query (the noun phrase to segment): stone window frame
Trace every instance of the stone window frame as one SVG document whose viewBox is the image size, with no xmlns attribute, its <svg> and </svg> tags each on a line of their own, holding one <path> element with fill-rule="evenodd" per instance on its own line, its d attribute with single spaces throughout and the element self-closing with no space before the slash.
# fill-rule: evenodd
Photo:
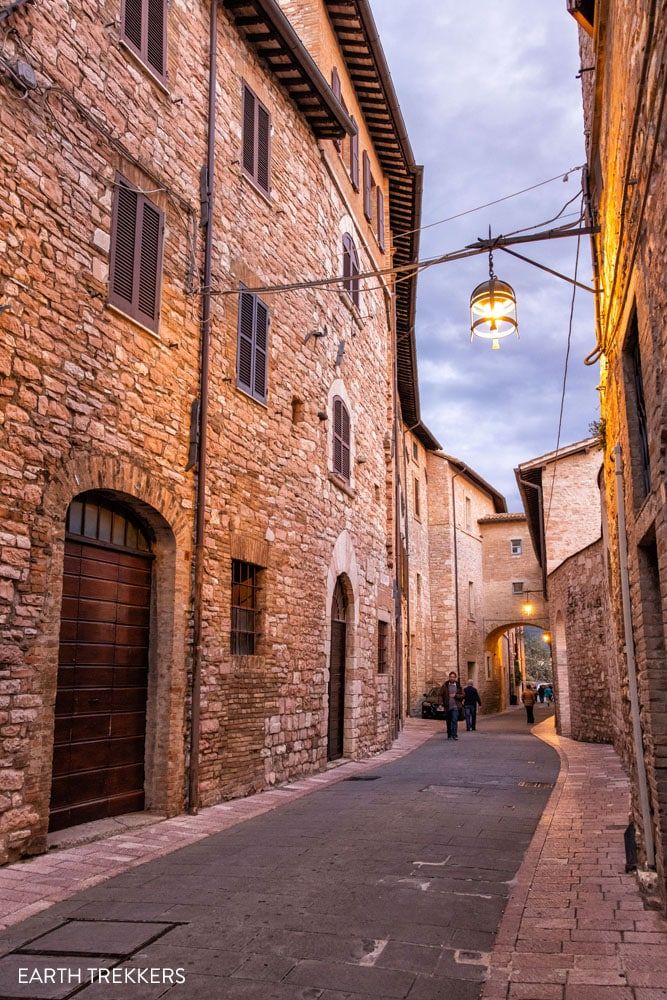
<svg viewBox="0 0 667 1000">
<path fill-rule="evenodd" d="M 512 581 L 512 590 L 513 596 L 520 596 L 525 593 L 524 586 L 524 581 Z"/>
</svg>

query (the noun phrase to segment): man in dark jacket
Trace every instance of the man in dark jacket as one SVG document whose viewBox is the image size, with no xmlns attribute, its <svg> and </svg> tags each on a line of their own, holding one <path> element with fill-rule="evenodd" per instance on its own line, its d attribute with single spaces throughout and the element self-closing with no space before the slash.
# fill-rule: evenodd
<svg viewBox="0 0 667 1000">
<path fill-rule="evenodd" d="M 464 699 L 464 712 L 467 731 L 476 731 L 476 722 L 477 706 L 481 706 L 481 699 L 478 691 L 474 685 L 472 679 L 469 679 L 467 684 L 463 691 Z"/>
<path fill-rule="evenodd" d="M 458 740 L 458 725 L 459 713 L 463 704 L 463 690 L 456 673 L 452 671 L 449 675 L 448 679 L 443 685 L 441 689 L 441 694 L 445 711 L 447 726 L 447 738 L 455 741 Z"/>
</svg>

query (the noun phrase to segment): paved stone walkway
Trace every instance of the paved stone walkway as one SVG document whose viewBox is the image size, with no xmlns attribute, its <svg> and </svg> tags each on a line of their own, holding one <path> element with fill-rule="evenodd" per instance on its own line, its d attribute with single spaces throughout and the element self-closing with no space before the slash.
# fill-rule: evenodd
<svg viewBox="0 0 667 1000">
<path fill-rule="evenodd" d="M 0 930 L 24 920 L 82 891 L 135 867 L 164 856 L 305 796 L 358 774 L 404 757 L 433 737 L 437 727 L 435 723 L 409 719 L 401 733 L 390 749 L 370 759 L 356 762 L 343 762 L 326 771 L 244 799 L 238 799 L 202 810 L 197 816 L 184 815 L 143 826 L 139 830 L 120 833 L 92 843 L 55 851 L 15 864 L 0 867 Z"/>
<path fill-rule="evenodd" d="M 551 719 L 532 731 L 559 751 L 561 758 L 561 774 L 522 864 L 500 927 L 483 996 L 484 1000 L 657 1000 L 667 1000 L 667 922 L 657 912 L 645 910 L 634 876 L 625 874 L 623 832 L 628 823 L 629 787 L 619 759 L 611 747 L 580 743 L 556 736 Z"/>
<path fill-rule="evenodd" d="M 279 803 L 240 823 L 234 813 L 209 810 L 199 823 L 230 823 L 217 833 L 198 826 L 197 840 L 146 861 L 145 829 L 136 834 L 135 849 L 145 862 L 128 868 L 128 855 L 113 851 L 109 841 L 89 845 L 86 866 L 108 865 L 115 855 L 126 870 L 89 887 L 0 932 L 0 999 L 20 1000 L 238 1000 L 479 1000 L 496 931 L 518 870 L 557 777 L 560 762 L 554 750 L 531 736 L 523 711 L 480 721 L 477 733 L 461 732 L 457 743 L 447 743 L 440 723 L 411 724 L 416 750 L 402 751 L 323 775 L 317 794 L 307 794 L 314 780 L 301 783 L 302 793 L 277 791 L 246 800 L 245 808 L 260 809 L 262 800 Z M 39 975 L 55 968 L 65 977 L 48 982 Z M 38 860 L 21 867 L 25 887 Z M 160 837 L 170 824 L 162 823 L 153 830 Z M 177 968 L 186 982 L 173 978 Z"/>
</svg>

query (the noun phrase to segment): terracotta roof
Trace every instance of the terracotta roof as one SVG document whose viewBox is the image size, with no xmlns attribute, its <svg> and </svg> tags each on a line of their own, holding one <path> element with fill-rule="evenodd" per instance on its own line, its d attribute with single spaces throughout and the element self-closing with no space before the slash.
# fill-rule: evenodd
<svg viewBox="0 0 667 1000">
<path fill-rule="evenodd" d="M 524 521 L 528 520 L 525 513 L 509 513 L 501 513 L 490 515 L 488 515 L 478 519 L 478 523 L 514 522 Z"/>
<path fill-rule="evenodd" d="M 454 466 L 471 481 L 490 496 L 494 503 L 495 510 L 497 514 L 507 514 L 507 505 L 505 497 L 485 480 L 474 470 L 461 460 L 440 450 L 437 454 Z"/>
</svg>

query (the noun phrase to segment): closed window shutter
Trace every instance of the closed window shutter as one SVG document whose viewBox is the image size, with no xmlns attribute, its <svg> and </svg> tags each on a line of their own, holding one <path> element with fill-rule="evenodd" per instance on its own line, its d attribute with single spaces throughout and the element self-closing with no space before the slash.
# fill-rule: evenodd
<svg viewBox="0 0 667 1000">
<path fill-rule="evenodd" d="M 372 186 L 372 180 L 370 162 L 368 154 L 364 149 L 363 158 L 363 185 L 364 183 L 363 199 L 364 213 L 369 223 L 372 218 L 372 206 L 371 202 Z"/>
<path fill-rule="evenodd" d="M 269 315 L 266 306 L 257 299 L 256 305 L 254 374 L 253 372 L 254 389 L 253 396 L 265 401 L 267 393 L 267 355 Z"/>
<path fill-rule="evenodd" d="M 337 69 L 335 66 L 332 70 L 332 81 L 331 86 L 334 95 L 339 102 L 341 101 L 342 91 L 340 77 Z M 340 153 L 342 144 L 340 139 L 334 140 L 336 148 Z"/>
<path fill-rule="evenodd" d="M 139 244 L 139 264 L 137 317 L 151 329 L 157 329 L 159 316 L 161 264 L 163 229 L 163 213 L 142 196 L 141 201 L 141 232 Z"/>
<path fill-rule="evenodd" d="M 255 176 L 255 156 L 256 146 L 255 131 L 256 109 L 256 99 L 253 93 L 246 87 L 244 87 L 243 100 L 243 148 L 242 157 L 244 170 L 254 178 Z"/>
<path fill-rule="evenodd" d="M 377 201 L 377 233 L 378 241 L 381 251 L 385 252 L 385 219 L 384 194 L 379 185 L 376 189 Z"/>
<path fill-rule="evenodd" d="M 350 136 L 350 176 L 354 189 L 358 191 L 359 187 L 359 136 L 357 132 Z M 351 121 L 355 121 L 353 117 Z"/>
<path fill-rule="evenodd" d="M 342 474 L 343 465 L 342 452 L 342 414 L 343 404 L 341 399 L 337 397 L 334 400 L 334 417 L 333 440 L 333 471 L 338 474 Z"/>
<path fill-rule="evenodd" d="M 146 56 L 148 64 L 162 77 L 165 72 L 166 26 L 166 0 L 145 0 L 148 6 L 147 15 L 147 25 Z"/>
<path fill-rule="evenodd" d="M 354 305 L 358 308 L 360 299 L 359 290 L 359 272 L 360 274 L 359 260 L 356 248 L 352 240 L 350 238 L 350 254 L 351 296 Z"/>
<path fill-rule="evenodd" d="M 344 404 L 341 403 L 342 411 L 341 443 L 342 457 L 342 463 L 341 470 L 344 477 L 349 480 L 350 476 L 350 419 L 348 411 Z"/>
<path fill-rule="evenodd" d="M 133 316 L 135 284 L 136 237 L 137 223 L 138 193 L 120 179 L 117 183 L 115 204 L 112 222 L 112 232 L 110 270 L 110 302 Z"/>
<path fill-rule="evenodd" d="M 252 364 L 254 320 L 254 295 L 242 291 L 239 297 L 238 337 L 238 353 L 237 368 L 238 386 L 252 393 Z"/>
<path fill-rule="evenodd" d="M 130 42 L 140 55 L 142 50 L 142 16 L 143 0 L 124 0 L 122 15 L 122 32 L 125 40 Z"/>
<path fill-rule="evenodd" d="M 344 289 L 351 295 L 352 289 L 350 278 L 351 276 L 351 239 L 348 234 L 345 234 L 343 238 L 343 277 L 346 279 L 343 284 Z"/>
<path fill-rule="evenodd" d="M 268 192 L 269 188 L 270 133 L 270 116 L 268 112 L 258 101 L 257 104 L 257 182 L 262 189 Z"/>
</svg>

